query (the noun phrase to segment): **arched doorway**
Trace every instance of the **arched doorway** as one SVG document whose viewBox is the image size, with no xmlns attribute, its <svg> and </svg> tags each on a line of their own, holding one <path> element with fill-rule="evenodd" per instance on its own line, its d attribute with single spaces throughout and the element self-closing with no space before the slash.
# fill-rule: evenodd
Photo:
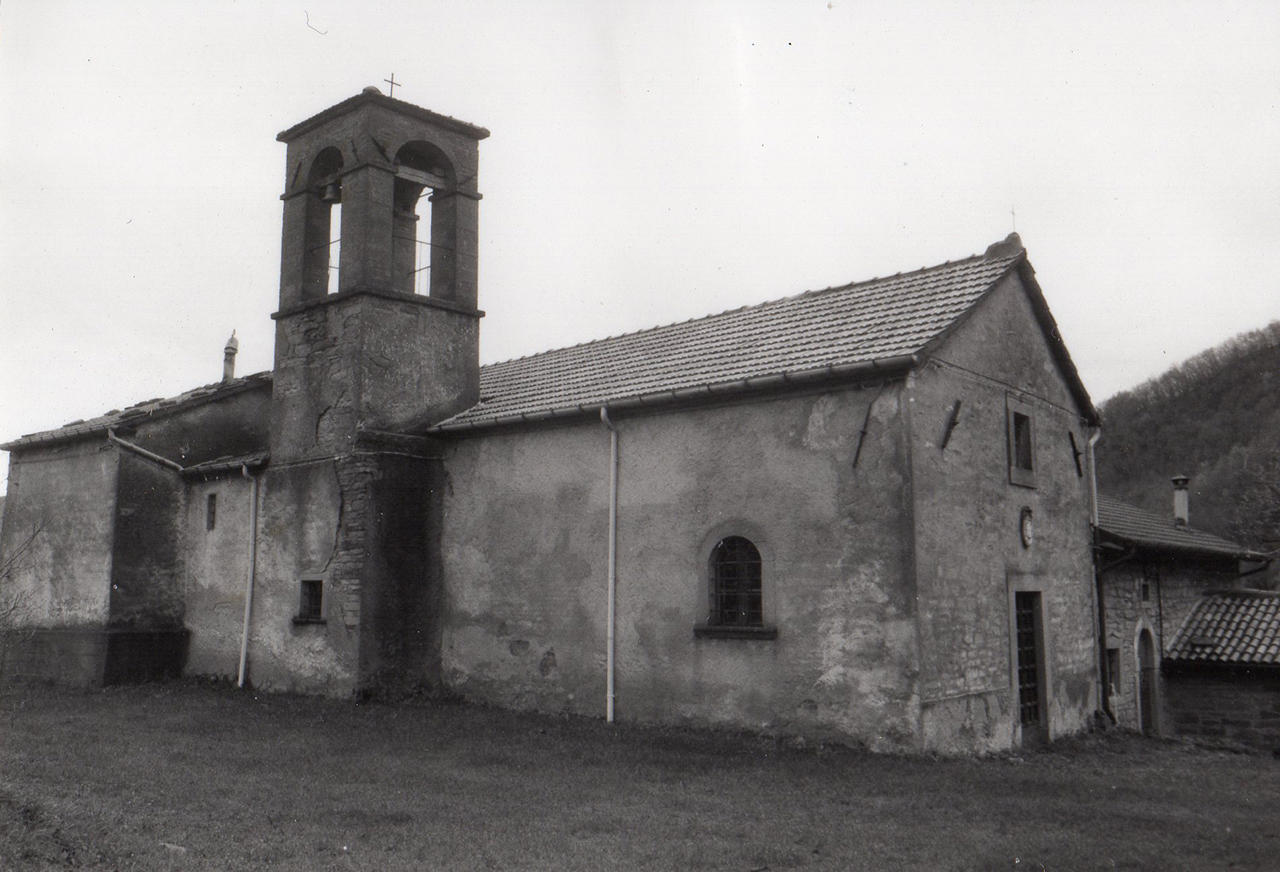
<svg viewBox="0 0 1280 872">
<path fill-rule="evenodd" d="M 1140 634 L 1138 642 L 1139 673 L 1138 680 L 1138 691 L 1140 715 L 1140 726 L 1144 735 L 1152 736 L 1157 735 L 1158 706 L 1157 701 L 1157 665 L 1153 638 L 1151 632 L 1144 628 Z"/>
</svg>

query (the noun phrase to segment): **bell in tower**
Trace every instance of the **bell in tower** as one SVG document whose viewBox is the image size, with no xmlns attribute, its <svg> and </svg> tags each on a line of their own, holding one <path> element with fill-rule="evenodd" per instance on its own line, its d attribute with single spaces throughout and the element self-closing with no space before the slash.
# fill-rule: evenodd
<svg viewBox="0 0 1280 872">
<path fill-rule="evenodd" d="M 478 250 L 478 144 L 489 131 L 384 95 L 372 87 L 278 134 L 287 145 L 279 311 L 276 315 L 276 407 L 273 419 L 273 457 L 290 458 L 318 450 L 337 450 L 349 442 L 357 426 L 396 430 L 426 426 L 473 405 L 478 398 L 477 254 Z"/>
<path fill-rule="evenodd" d="M 368 89 L 278 134 L 287 145 L 280 289 L 271 402 L 270 464 L 264 472 L 257 565 L 264 581 L 255 602 L 262 621 L 289 628 L 299 645 L 249 654 L 257 682 L 339 694 L 408 692 L 438 686 L 440 665 L 438 529 L 443 474 L 438 445 L 420 434 L 428 427 L 477 403 L 479 391 L 477 282 L 478 144 L 488 131 Z M 320 671 L 310 665 L 317 656 L 327 665 Z"/>
</svg>

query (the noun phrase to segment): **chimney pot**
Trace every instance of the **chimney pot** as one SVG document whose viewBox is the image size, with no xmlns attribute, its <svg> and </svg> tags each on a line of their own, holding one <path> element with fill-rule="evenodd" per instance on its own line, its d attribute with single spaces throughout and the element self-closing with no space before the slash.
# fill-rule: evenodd
<svg viewBox="0 0 1280 872">
<path fill-rule="evenodd" d="M 233 330 L 232 336 L 228 339 L 224 351 L 223 382 L 231 381 L 234 377 L 235 363 L 239 343 Z"/>
<path fill-rule="evenodd" d="M 1176 475 L 1171 478 L 1174 487 L 1173 498 L 1173 510 L 1175 525 L 1181 527 L 1189 525 L 1189 486 L 1190 478 L 1183 475 Z"/>
</svg>

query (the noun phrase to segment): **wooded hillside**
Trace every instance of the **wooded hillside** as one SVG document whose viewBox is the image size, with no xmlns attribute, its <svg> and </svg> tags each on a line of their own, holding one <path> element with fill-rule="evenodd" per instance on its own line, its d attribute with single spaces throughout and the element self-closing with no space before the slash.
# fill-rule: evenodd
<svg viewBox="0 0 1280 872">
<path fill-rule="evenodd" d="M 1103 436 L 1097 447 L 1099 490 L 1159 514 L 1171 514 L 1171 476 L 1182 473 L 1191 477 L 1191 525 L 1267 551 L 1280 548 L 1280 320 L 1260 330 L 1242 334 L 1197 355 L 1129 391 L 1119 393 L 1102 404 Z"/>
</svg>

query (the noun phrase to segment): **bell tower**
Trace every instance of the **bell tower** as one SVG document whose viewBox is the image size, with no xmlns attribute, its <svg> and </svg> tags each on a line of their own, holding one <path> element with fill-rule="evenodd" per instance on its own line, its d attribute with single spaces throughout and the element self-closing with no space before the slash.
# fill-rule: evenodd
<svg viewBox="0 0 1280 872">
<path fill-rule="evenodd" d="M 443 475 L 438 447 L 422 430 L 476 403 L 479 390 L 477 282 L 478 144 L 489 131 L 368 89 L 278 134 L 287 147 L 279 308 L 276 314 L 269 464 L 263 476 L 256 566 L 261 582 L 254 603 L 255 624 L 285 635 L 254 637 L 249 655 L 253 683 L 336 694 L 414 692 L 439 686 L 441 573 L 438 547 Z"/>
<path fill-rule="evenodd" d="M 474 404 L 478 398 L 478 320 L 484 314 L 477 309 L 478 219 L 478 144 L 489 131 L 384 95 L 372 87 L 278 134 L 287 146 L 279 310 L 277 314 L 272 455 L 282 460 L 343 449 L 358 428 L 401 430 L 425 427 Z"/>
</svg>

